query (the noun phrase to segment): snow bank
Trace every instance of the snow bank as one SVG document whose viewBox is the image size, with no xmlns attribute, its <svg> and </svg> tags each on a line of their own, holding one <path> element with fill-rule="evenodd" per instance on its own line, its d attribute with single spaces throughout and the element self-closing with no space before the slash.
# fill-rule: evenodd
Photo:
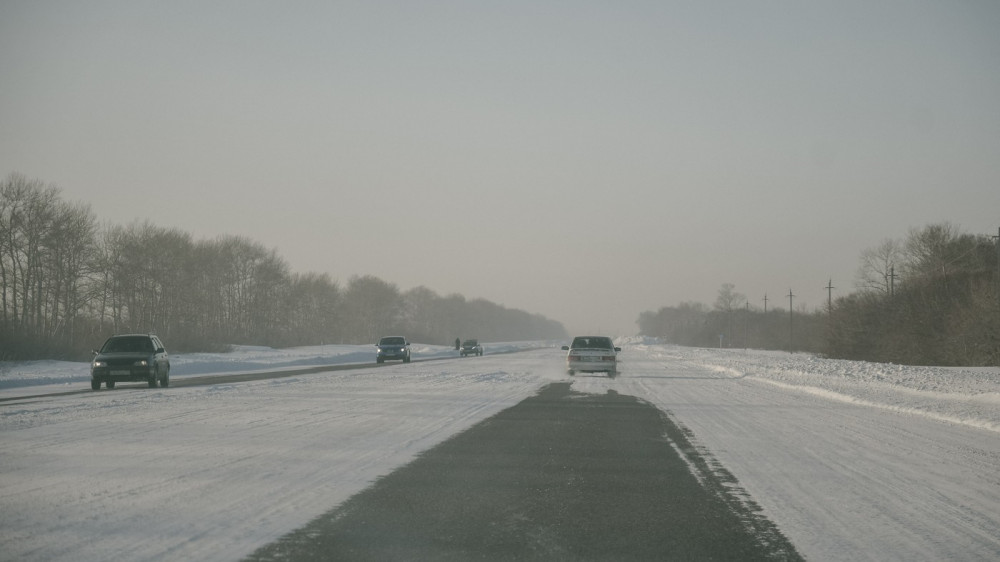
<svg viewBox="0 0 1000 562">
<path fill-rule="evenodd" d="M 651 346 L 647 343 L 638 343 L 635 347 L 643 347 L 667 357 L 773 385 L 822 396 L 829 399 L 866 405 L 1000 432 L 1000 367 L 976 368 L 909 366 L 821 358 L 810 354 L 770 351 L 713 349 Z"/>
</svg>

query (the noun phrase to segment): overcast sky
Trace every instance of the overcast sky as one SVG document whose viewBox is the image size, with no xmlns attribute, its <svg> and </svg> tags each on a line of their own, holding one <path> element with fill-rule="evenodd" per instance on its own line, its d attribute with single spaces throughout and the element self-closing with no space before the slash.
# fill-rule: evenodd
<svg viewBox="0 0 1000 562">
<path fill-rule="evenodd" d="M 241 234 L 277 251 L 296 272 L 326 272 L 343 285 L 354 275 L 374 275 L 407 290 L 422 285 L 443 296 L 457 293 L 548 316 L 575 332 L 635 333 L 638 313 L 691 300 L 712 305 L 722 283 L 732 283 L 756 306 L 787 306 L 789 289 L 811 310 L 824 305 L 830 278 L 838 296 L 852 292 L 861 251 L 929 224 L 947 222 L 967 233 L 996 235 L 1000 220 L 1000 3 L 993 0 L 732 1 L 292 2 L 0 1 L 0 176 L 15 172 L 58 186 L 66 200 L 90 203 L 99 220 L 122 224 L 145 220 L 204 239 Z"/>
</svg>

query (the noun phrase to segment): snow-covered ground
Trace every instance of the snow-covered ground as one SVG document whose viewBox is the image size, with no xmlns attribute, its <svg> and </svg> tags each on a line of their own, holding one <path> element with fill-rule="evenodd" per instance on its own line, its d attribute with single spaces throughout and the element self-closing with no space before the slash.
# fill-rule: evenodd
<svg viewBox="0 0 1000 562">
<path fill-rule="evenodd" d="M 161 389 L 128 388 L 38 399 L 24 396 L 89 388 L 86 363 L 0 364 L 0 398 L 15 398 L 0 403 L 0 560 L 235 560 L 327 511 L 428 448 L 531 395 L 549 382 L 572 380 L 575 391 L 628 393 L 653 403 L 691 431 L 693 442 L 739 480 L 741 486 L 807 558 L 822 560 L 1000 559 L 1000 370 L 909 367 L 829 360 L 802 354 L 682 348 L 625 340 L 620 377 L 566 375 L 558 342 L 486 343 L 487 356 L 460 359 L 452 347 L 414 345 L 414 358 L 456 359 L 334 371 L 245 383 Z M 240 348 L 230 354 L 172 355 L 172 377 L 318 365 L 373 362 L 372 346 L 323 346 L 288 350 Z"/>
<path fill-rule="evenodd" d="M 983 428 L 996 432 L 1000 430 L 1000 367 L 977 368 L 925 367 L 826 359 L 807 354 L 790 354 L 786 352 L 749 350 L 725 350 L 673 347 L 665 356 L 692 362 L 735 377 L 747 377 L 776 386 L 814 394 L 820 397 Z"/>
</svg>

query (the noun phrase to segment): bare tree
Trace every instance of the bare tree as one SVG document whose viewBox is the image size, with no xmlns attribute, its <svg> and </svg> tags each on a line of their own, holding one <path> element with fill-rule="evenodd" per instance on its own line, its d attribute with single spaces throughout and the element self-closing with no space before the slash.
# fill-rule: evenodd
<svg viewBox="0 0 1000 562">
<path fill-rule="evenodd" d="M 952 261 L 955 257 L 953 250 L 954 243 L 959 236 L 956 230 L 949 222 L 935 225 L 929 225 L 919 229 L 911 229 L 905 243 L 906 259 L 904 263 L 904 272 L 907 278 L 913 279 L 922 276 L 948 275 Z"/>
<path fill-rule="evenodd" d="M 718 291 L 718 295 L 714 305 L 715 310 L 725 312 L 729 312 L 741 306 L 746 301 L 746 297 L 741 293 L 735 291 L 735 285 L 731 283 L 724 283 Z"/>
<path fill-rule="evenodd" d="M 28 337 L 42 337 L 45 333 L 49 318 L 46 314 L 50 288 L 46 267 L 50 262 L 52 238 L 51 233 L 55 222 L 58 191 L 54 186 L 46 187 L 38 180 L 29 180 L 21 174 L 11 174 L 0 187 L 0 237 L 4 240 L 0 249 L 0 277 L 3 283 L 3 320 L 5 328 Z"/>
<path fill-rule="evenodd" d="M 421 285 L 408 291 L 403 295 L 404 311 L 403 320 L 409 337 L 418 338 L 429 343 L 445 344 L 458 335 L 445 332 L 445 330 L 453 329 L 452 324 L 444 317 L 441 297 L 433 291 Z"/>
<path fill-rule="evenodd" d="M 355 276 L 350 279 L 345 294 L 345 308 L 348 331 L 345 335 L 348 342 L 355 343 L 373 342 L 381 336 L 397 329 L 400 309 L 400 294 L 396 286 L 371 275 Z"/>
<path fill-rule="evenodd" d="M 89 206 L 61 201 L 58 189 L 14 173 L 0 183 L 0 353 L 4 358 L 44 356 L 82 336 L 86 341 L 125 331 L 154 331 L 169 338 L 174 349 L 217 348 L 219 344 L 242 343 L 289 345 L 335 341 L 366 342 L 405 327 L 427 337 L 449 339 L 463 330 L 481 337 L 509 338 L 564 337 L 566 331 L 557 322 L 478 299 L 467 302 L 460 294 L 442 298 L 422 287 L 401 296 L 395 285 L 372 276 L 353 277 L 344 292 L 325 274 L 290 275 L 286 262 L 275 252 L 245 237 L 229 236 L 195 244 L 188 233 L 138 222 L 125 226 L 106 224 L 98 227 Z"/>
<path fill-rule="evenodd" d="M 735 291 L 735 286 L 731 283 L 724 283 L 719 289 L 717 298 L 714 306 L 715 310 L 725 315 L 725 337 L 729 344 L 732 345 L 735 322 L 735 310 L 743 305 L 746 301 L 745 295 Z"/>
<path fill-rule="evenodd" d="M 285 337 L 289 343 L 299 345 L 308 344 L 313 345 L 340 341 L 339 324 L 342 320 L 340 308 L 342 299 L 339 287 L 327 274 L 308 273 L 291 275 L 290 287 L 286 296 L 287 300 L 283 310 L 287 324 Z"/>
<path fill-rule="evenodd" d="M 996 263 L 994 247 L 989 236 L 982 235 L 978 236 L 960 232 L 957 228 L 948 223 L 943 223 L 912 230 L 907 238 L 905 246 L 906 255 L 905 268 L 907 276 L 911 278 L 924 277 L 948 276 L 958 271 L 971 271 L 992 270 Z"/>
<path fill-rule="evenodd" d="M 896 268 L 903 263 L 904 253 L 902 244 L 894 239 L 885 239 L 880 245 L 864 250 L 861 255 L 859 268 L 857 273 L 856 286 L 860 291 L 872 291 L 886 295 L 890 294 L 894 281 L 893 277 L 897 273 Z"/>
<path fill-rule="evenodd" d="M 50 334 L 72 347 L 77 330 L 77 318 L 82 313 L 86 298 L 85 276 L 95 252 L 96 219 L 88 205 L 59 202 L 56 207 L 55 216 L 46 245 L 48 249 L 47 281 L 50 286 L 48 307 L 51 324 Z"/>
</svg>

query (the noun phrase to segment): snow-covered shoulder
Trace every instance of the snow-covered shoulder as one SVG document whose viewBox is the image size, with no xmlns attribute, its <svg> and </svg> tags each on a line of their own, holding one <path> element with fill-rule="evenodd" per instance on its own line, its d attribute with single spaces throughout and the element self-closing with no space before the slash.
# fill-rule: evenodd
<svg viewBox="0 0 1000 562">
<path fill-rule="evenodd" d="M 656 345 L 647 340 L 626 344 L 631 348 L 680 360 L 732 376 L 788 388 L 825 397 L 829 399 L 873 406 L 996 431 L 1000 431 L 1000 367 L 952 367 L 910 366 L 823 358 L 812 354 L 773 351 L 694 348 Z"/>
</svg>

